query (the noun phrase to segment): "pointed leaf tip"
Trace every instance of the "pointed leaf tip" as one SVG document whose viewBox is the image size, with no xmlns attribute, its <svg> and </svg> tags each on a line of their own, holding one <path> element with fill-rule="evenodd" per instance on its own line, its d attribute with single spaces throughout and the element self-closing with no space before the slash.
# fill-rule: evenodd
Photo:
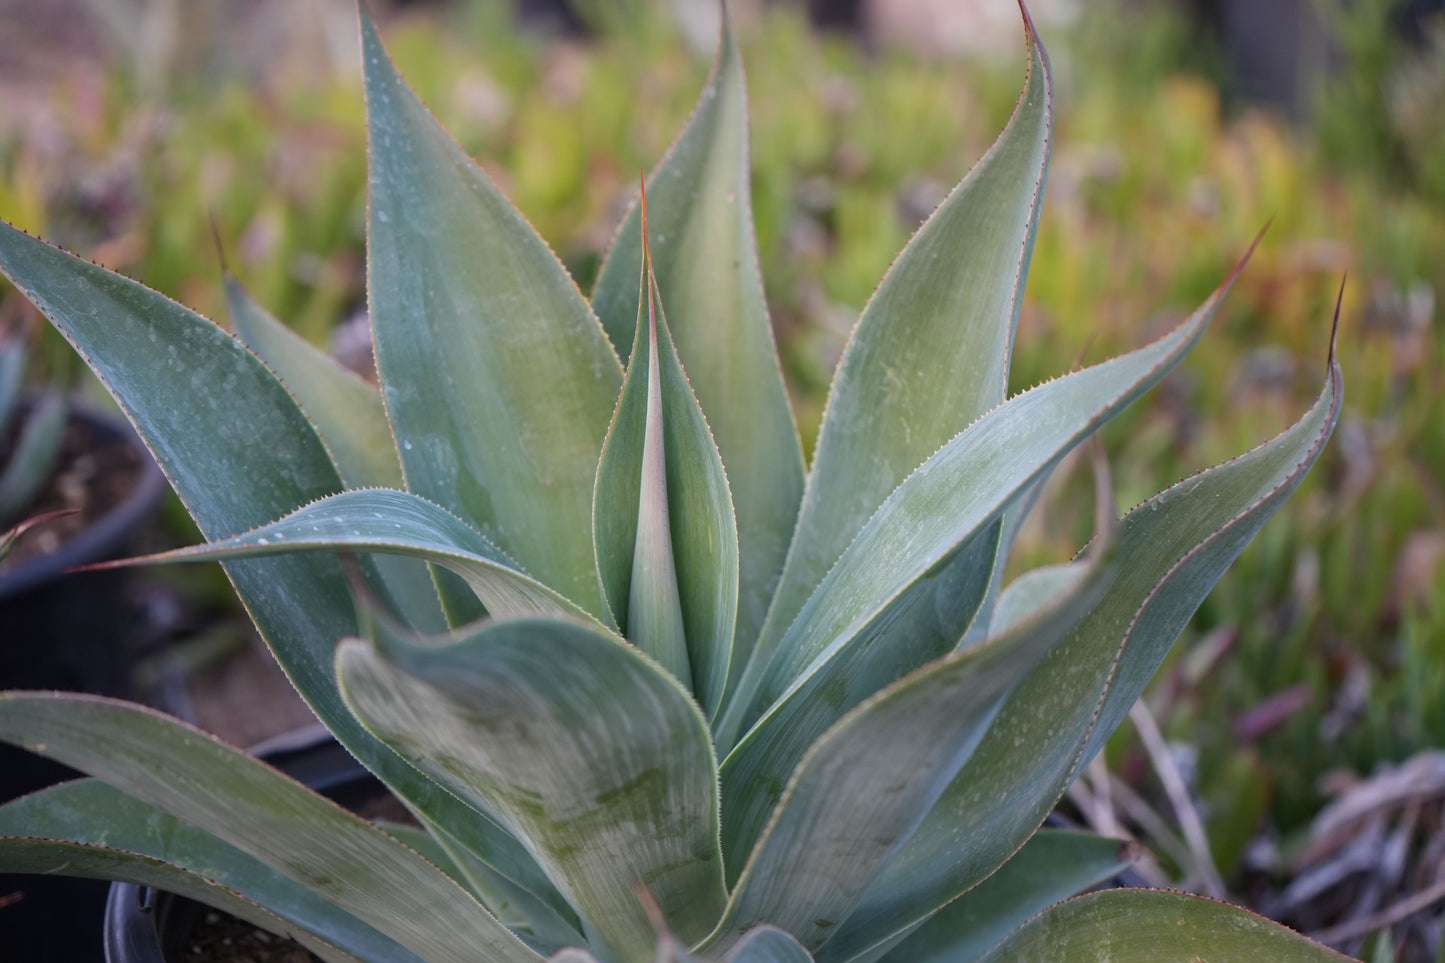
<svg viewBox="0 0 1445 963">
<path fill-rule="evenodd" d="M 208 205 L 207 212 L 210 231 L 219 266 L 223 276 L 228 278 L 232 275 L 228 266 L 223 243 L 221 239 L 217 216 L 214 209 Z"/>
<path fill-rule="evenodd" d="M 646 171 L 639 171 L 639 178 L 640 191 L 639 200 L 642 239 L 645 261 L 647 258 L 649 248 L 648 241 L 646 195 Z"/>
<path fill-rule="evenodd" d="M 1329 342 L 1326 370 L 1328 375 L 1337 365 L 1337 342 L 1343 297 L 1348 275 L 1347 270 L 1342 276 L 1335 306 Z"/>
</svg>

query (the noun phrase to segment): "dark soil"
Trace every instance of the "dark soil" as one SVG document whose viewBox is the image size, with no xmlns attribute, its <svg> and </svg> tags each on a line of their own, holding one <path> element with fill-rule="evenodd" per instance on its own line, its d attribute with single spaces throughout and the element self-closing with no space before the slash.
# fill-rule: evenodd
<svg viewBox="0 0 1445 963">
<path fill-rule="evenodd" d="M 290 731 L 316 724 L 316 718 L 301 699 L 260 639 L 253 637 L 227 657 L 190 675 L 187 681 L 190 721 L 235 746 L 248 747 Z"/>
<path fill-rule="evenodd" d="M 320 963 L 318 958 L 293 940 L 268 933 L 230 915 L 216 910 L 208 910 L 198 922 L 187 940 L 178 963 Z"/>
<path fill-rule="evenodd" d="M 52 520 L 29 531 L 18 540 L 10 553 L 0 564 L 0 575 L 14 568 L 28 559 L 53 552 L 124 501 L 142 477 L 144 468 L 139 454 L 126 438 L 103 434 L 81 420 L 73 418 L 67 422 L 56 467 L 36 500 L 24 510 L 24 517 L 62 510 L 77 510 L 77 513 Z M 0 465 L 8 460 L 18 432 L 18 424 L 0 442 Z"/>
</svg>

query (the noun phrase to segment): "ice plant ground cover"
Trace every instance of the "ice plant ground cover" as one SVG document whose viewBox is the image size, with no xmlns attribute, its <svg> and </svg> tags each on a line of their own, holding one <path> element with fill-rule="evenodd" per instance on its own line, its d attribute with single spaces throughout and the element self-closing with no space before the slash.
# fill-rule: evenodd
<svg viewBox="0 0 1445 963">
<path fill-rule="evenodd" d="M 0 866 L 134 880 L 194 896 L 300 940 L 327 961 L 946 960 L 1048 958 L 1336 959 L 1338 955 L 1240 909 L 1183 894 L 1115 889 L 1053 904 L 1114 875 L 1123 858 L 1117 841 L 1038 828 L 1063 791 L 1120 722 L 1209 588 L 1314 462 L 1337 420 L 1343 386 L 1332 348 L 1319 401 L 1273 441 L 1166 490 L 1119 519 L 1101 480 L 1096 538 L 1077 560 L 1001 582 L 1011 538 L 1050 472 L 1097 428 L 1170 371 L 1201 336 L 1234 275 L 1179 327 L 1139 349 L 1006 398 L 1007 366 L 1048 166 L 1053 101 L 1047 56 L 1025 12 L 1029 73 L 1009 126 L 900 254 L 865 310 L 838 367 L 812 465 L 807 471 L 784 391 L 758 275 L 749 204 L 745 81 L 728 26 L 696 112 L 621 227 L 589 303 L 539 237 L 405 88 L 364 11 L 360 16 L 370 135 L 368 278 L 380 392 L 307 347 L 228 281 L 237 338 L 152 291 L 7 228 L 0 235 L 0 268 L 67 337 L 139 428 L 209 542 L 159 559 L 219 559 L 284 670 L 335 736 L 403 800 L 423 827 L 372 826 L 209 736 L 137 706 L 73 694 L 0 695 L 0 736 L 97 776 L 0 807 Z"/>
</svg>

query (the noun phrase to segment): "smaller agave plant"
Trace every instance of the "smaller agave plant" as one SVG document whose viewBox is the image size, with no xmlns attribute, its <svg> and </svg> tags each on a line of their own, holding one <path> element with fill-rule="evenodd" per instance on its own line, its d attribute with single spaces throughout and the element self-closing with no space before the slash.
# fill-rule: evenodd
<svg viewBox="0 0 1445 963">
<path fill-rule="evenodd" d="M 22 399 L 29 352 L 24 340 L 17 339 L 9 343 L 0 342 L 0 446 L 13 436 L 8 455 L 0 465 L 0 530 L 10 527 L 0 534 L 0 559 L 4 558 L 15 541 L 25 530 L 51 517 L 24 519 L 27 509 L 41 492 L 59 457 L 69 406 L 62 392 L 50 388 L 26 406 Z"/>
<path fill-rule="evenodd" d="M 1016 111 L 997 141 L 908 244 L 865 309 L 839 364 L 810 471 L 789 410 L 761 289 L 750 215 L 745 80 L 729 26 L 696 111 L 622 226 L 589 303 L 537 235 L 401 82 L 364 11 L 360 17 L 370 140 L 368 280 L 380 393 L 306 346 L 228 281 L 238 338 L 152 291 L 7 228 L 0 232 L 0 268 L 73 343 L 145 438 L 209 542 L 164 558 L 220 559 L 269 647 L 319 718 L 410 808 L 421 828 L 371 825 L 212 737 L 142 707 L 81 695 L 11 692 L 0 697 L 0 737 L 94 775 L 0 807 L 0 867 L 127 879 L 193 896 L 299 940 L 329 963 L 660 961 L 1325 960 L 1338 955 L 1240 909 L 1180 893 L 1113 889 L 1067 899 L 1115 875 L 1124 861 L 1119 842 L 1038 827 L 1125 715 L 1210 587 L 1316 460 L 1339 415 L 1342 385 L 1332 351 L 1319 401 L 1273 441 L 1163 492 L 1121 518 L 1102 510 L 1096 540 L 1075 562 L 1030 572 L 1003 587 L 1002 567 L 1020 521 L 1060 460 L 1189 352 L 1233 278 L 1172 332 L 1132 352 L 1006 398 L 1007 366 L 1049 161 L 1052 105 L 1048 59 L 1025 11 L 1029 71 Z"/>
</svg>

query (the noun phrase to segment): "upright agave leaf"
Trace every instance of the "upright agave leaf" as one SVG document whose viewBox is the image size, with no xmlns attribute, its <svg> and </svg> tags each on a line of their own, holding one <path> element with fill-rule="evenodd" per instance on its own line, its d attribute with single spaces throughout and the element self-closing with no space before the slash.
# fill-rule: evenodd
<svg viewBox="0 0 1445 963">
<path fill-rule="evenodd" d="M 777 923 L 813 950 L 826 943 L 853 912 L 866 887 L 910 835 L 984 739 L 1005 699 L 1098 599 L 1113 570 L 1112 546 L 1097 545 L 1094 559 L 1051 607 L 1007 632 L 931 665 L 887 688 L 849 714 L 812 745 L 792 776 L 733 890 L 727 913 L 710 939 L 710 947 L 727 947 L 761 922 Z M 747 812 L 742 819 L 730 818 L 724 829 L 747 828 Z M 741 852 L 742 842 L 724 837 L 728 853 Z"/>
<path fill-rule="evenodd" d="M 232 275 L 224 277 L 225 302 L 238 337 L 277 374 L 312 420 L 335 461 L 346 487 L 402 487 L 402 475 L 389 423 L 378 391 L 324 352 L 316 348 L 266 311 Z"/>
<path fill-rule="evenodd" d="M 628 639 L 651 655 L 694 692 L 709 716 L 718 708 L 727 679 L 738 599 L 738 542 L 727 476 L 705 419 L 679 361 L 661 305 L 645 236 L 641 283 L 645 293 L 646 322 L 637 325 L 629 370 L 601 456 L 594 498 L 594 523 L 598 570 L 612 615 Z"/>
<path fill-rule="evenodd" d="M 890 492 L 942 444 L 1005 399 L 1010 351 L 1036 229 L 1051 144 L 1052 94 L 1048 60 L 1027 15 L 1029 74 L 1016 111 L 997 141 L 910 241 L 866 307 L 840 361 L 829 396 L 814 459 L 787 562 L 752 661 L 756 665 L 771 658 L 812 591 Z"/>
<path fill-rule="evenodd" d="M 954 577 L 959 567 L 980 560 L 976 547 L 996 539 L 1002 518 L 1020 507 L 1063 456 L 1179 363 L 1199 338 L 1235 275 L 1231 276 L 1188 320 L 1164 337 L 1131 353 L 1048 382 L 1007 401 L 950 440 L 891 493 L 808 599 L 771 660 L 754 659 L 743 674 L 718 728 L 719 744 L 731 747 L 723 776 L 725 795 L 752 781 L 752 776 L 734 781 L 726 772 L 740 755 L 764 759 L 773 776 L 751 793 L 783 778 L 810 740 L 843 711 L 913 668 L 952 649 L 963 629 L 950 610 L 960 587 Z M 988 589 L 988 579 L 966 581 L 974 614 Z M 804 707 L 814 720 L 806 727 L 785 703 Z M 736 733 L 744 725 L 751 727 L 739 742 Z"/>
<path fill-rule="evenodd" d="M 591 541 L 591 502 L 599 452 L 621 383 L 621 366 L 588 303 L 546 244 L 441 127 L 397 75 L 364 8 L 361 17 L 370 153 L 368 243 L 368 286 L 378 367 L 409 490 L 438 502 L 478 528 L 534 576 L 601 618 L 603 614 Z"/>
<path fill-rule="evenodd" d="M 1343 379 L 1331 348 L 1328 377 L 1319 399 L 1300 421 L 1254 451 L 1181 482 L 1130 512 L 1123 520 L 1118 555 L 1127 560 L 1097 603 L 1009 696 L 991 728 L 967 763 L 832 939 L 851 951 L 837 960 L 854 960 L 865 948 L 887 944 L 985 878 L 1023 844 L 1113 728 L 1105 710 L 1111 705 L 1131 705 L 1206 594 L 1251 538 L 1294 489 L 1317 458 L 1339 415 Z"/>
<path fill-rule="evenodd" d="M 1047 907 L 1105 882 L 1121 873 L 1142 849 L 1136 844 L 1079 832 L 1041 830 L 990 878 L 942 910 L 895 948 L 890 958 L 911 963 L 972 963 L 1022 924 Z M 822 960 L 841 959 L 847 948 L 837 943 Z"/>
<path fill-rule="evenodd" d="M 737 521 L 740 568 L 737 623 L 731 677 L 735 679 L 752 647 L 779 576 L 803 488 L 804 471 L 801 447 L 781 376 L 760 277 L 750 204 L 747 100 L 743 67 L 726 9 L 713 70 L 686 128 L 645 182 L 655 248 L 649 253 L 662 299 L 669 311 L 669 329 L 726 465 Z M 600 273 L 592 302 L 618 351 L 626 357 L 642 307 L 637 283 L 642 257 L 641 209 L 634 207 L 622 224 Z"/>
<path fill-rule="evenodd" d="M 379 392 L 268 313 L 229 273 L 224 278 L 225 301 L 238 337 L 272 368 L 316 428 L 347 488 L 376 487 L 398 488 L 403 484 L 396 448 Z M 383 557 L 375 561 L 401 614 L 419 631 L 443 631 L 447 624 L 438 605 L 438 590 L 424 564 Z M 454 606 L 464 611 L 469 591 L 463 599 Z M 474 610 L 464 613 L 478 618 L 482 612 Z"/>
</svg>

